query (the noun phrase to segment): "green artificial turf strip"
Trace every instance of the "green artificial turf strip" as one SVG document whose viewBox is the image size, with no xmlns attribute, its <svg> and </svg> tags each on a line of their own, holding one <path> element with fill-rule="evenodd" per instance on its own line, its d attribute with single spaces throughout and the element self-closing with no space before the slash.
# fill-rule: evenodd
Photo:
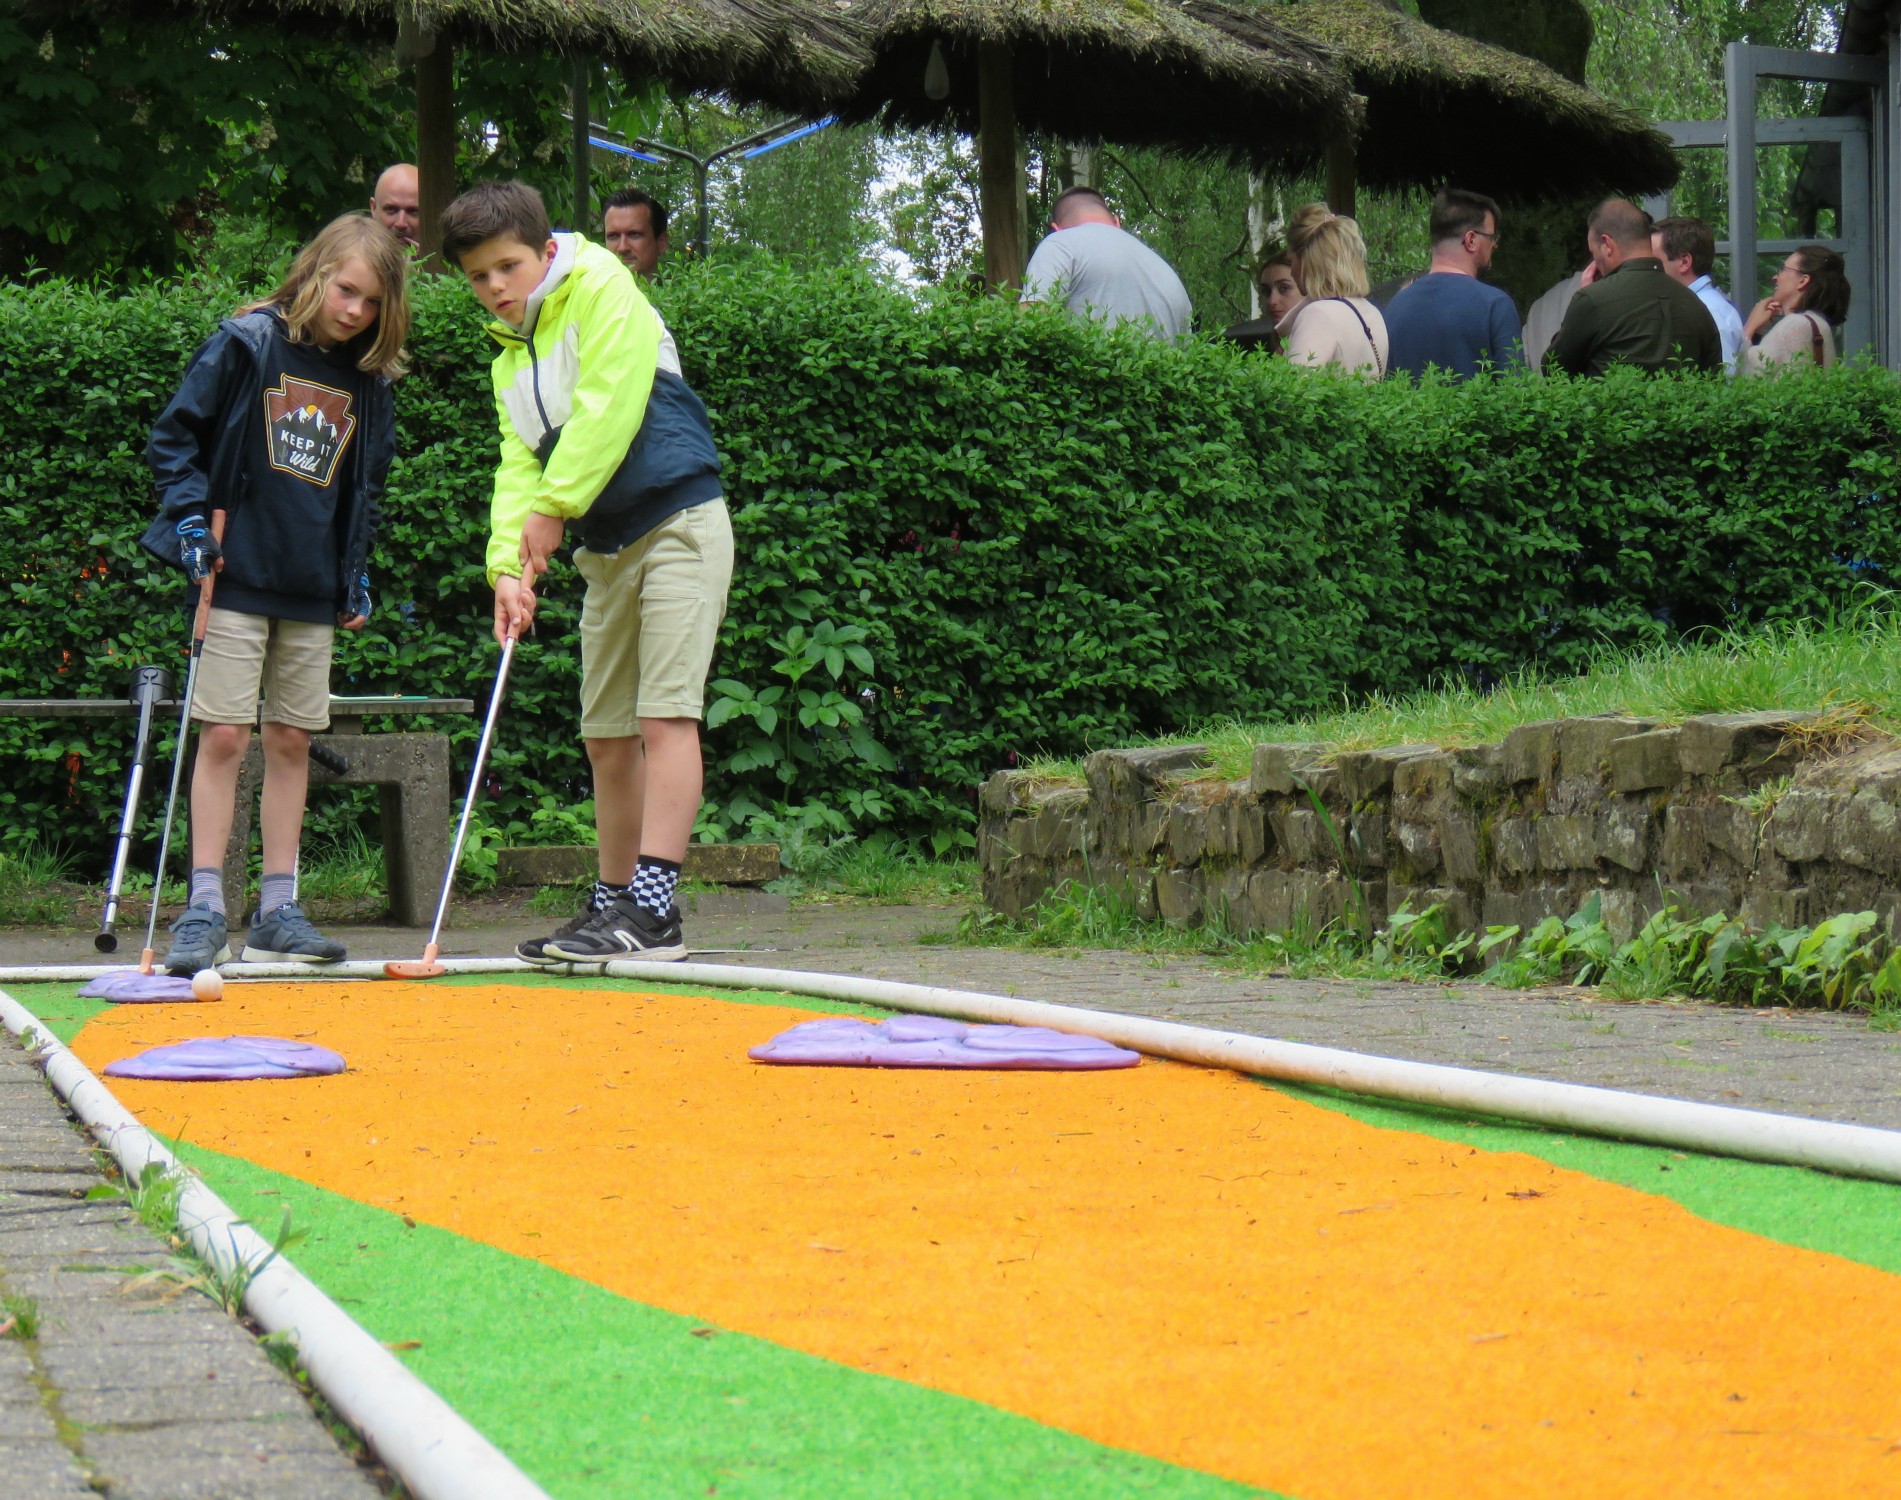
<svg viewBox="0 0 1901 1500">
<path fill-rule="evenodd" d="M 1269 1492 L 1098 1444 L 978 1402 L 862 1371 L 634 1302 L 534 1261 L 425 1225 L 407 1228 L 402 1217 L 205 1148 L 173 1144 L 234 1210 L 270 1236 L 290 1209 L 292 1227 L 310 1231 L 290 1258 L 377 1338 L 421 1343 L 399 1354 L 410 1367 L 555 1497 L 720 1495 L 844 1500 L 848 1497 L 1150 1496 L 1186 1500 L 1265 1495 Z"/>
<path fill-rule="evenodd" d="M 1563 1133 L 1536 1126 L 1481 1120 L 1433 1106 L 1380 1101 L 1327 1088 L 1261 1080 L 1296 1097 L 1382 1128 L 1406 1130 L 1490 1151 L 1514 1151 L 1674 1201 L 1702 1218 L 1792 1245 L 1842 1256 L 1887 1271 L 1901 1273 L 1901 1185 L 1838 1176 L 1810 1169 L 1681 1152 L 1669 1148 Z"/>
<path fill-rule="evenodd" d="M 59 1041 L 69 1045 L 88 1019 L 113 1006 L 111 1001 L 79 998 L 78 993 L 83 983 L 29 983 L 5 985 L 5 989 L 15 1000 L 40 1019 Z"/>
</svg>

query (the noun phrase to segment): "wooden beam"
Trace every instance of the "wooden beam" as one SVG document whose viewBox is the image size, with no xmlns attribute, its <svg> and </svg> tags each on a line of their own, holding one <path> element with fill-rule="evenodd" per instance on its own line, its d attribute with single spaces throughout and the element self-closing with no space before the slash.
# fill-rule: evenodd
<svg viewBox="0 0 1901 1500">
<path fill-rule="evenodd" d="M 585 235 L 591 233 L 591 155 L 589 123 L 591 118 L 590 66 L 586 58 L 578 56 L 571 63 L 570 86 L 572 195 L 573 205 L 570 227 L 574 232 Z"/>
<path fill-rule="evenodd" d="M 1327 206 L 1336 214 L 1353 218 L 1356 213 L 1357 179 L 1357 157 L 1352 141 L 1341 139 L 1329 144 L 1325 157 Z"/>
<path fill-rule="evenodd" d="M 454 95 L 453 46 L 445 39 L 435 37 L 429 49 L 417 56 L 415 81 L 420 213 L 419 238 L 426 268 L 444 270 L 440 258 L 440 217 L 456 193 L 456 141 Z"/>
<path fill-rule="evenodd" d="M 1007 45 L 983 42 L 978 47 L 978 69 L 980 204 L 983 222 L 985 284 L 993 290 L 1019 286 L 1023 275 L 1022 220 L 1025 189 L 1019 165 L 1011 51 Z"/>
</svg>

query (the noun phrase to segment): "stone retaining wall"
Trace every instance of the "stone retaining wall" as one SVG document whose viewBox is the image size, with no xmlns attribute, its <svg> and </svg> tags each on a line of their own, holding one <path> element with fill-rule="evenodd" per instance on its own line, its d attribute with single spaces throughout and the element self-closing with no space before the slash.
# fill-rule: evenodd
<svg viewBox="0 0 1901 1500">
<path fill-rule="evenodd" d="M 1027 772 L 998 772 L 982 790 L 979 848 L 984 898 L 995 911 L 1018 916 L 1065 879 L 1121 892 L 1141 914 L 1192 925 L 1219 910 L 1238 931 L 1284 931 L 1341 917 L 1357 882 L 1375 921 L 1399 907 L 1443 903 L 1455 927 L 1467 930 L 1571 915 L 1591 892 L 1600 893 L 1606 921 L 1624 938 L 1662 904 L 1665 889 L 1689 912 L 1725 911 L 1756 924 L 1805 925 L 1844 911 L 1876 910 L 1885 925 L 1896 915 L 1901 842 L 1901 748 L 1886 740 L 1847 748 L 1811 714 L 1777 712 L 1697 717 L 1674 727 L 1623 716 L 1548 721 L 1517 727 L 1499 744 L 1450 749 L 1410 744 L 1327 756 L 1319 745 L 1259 744 L 1246 780 L 1213 780 L 1202 746 L 1096 752 L 1085 762 L 1086 786 L 1054 785 Z"/>
</svg>

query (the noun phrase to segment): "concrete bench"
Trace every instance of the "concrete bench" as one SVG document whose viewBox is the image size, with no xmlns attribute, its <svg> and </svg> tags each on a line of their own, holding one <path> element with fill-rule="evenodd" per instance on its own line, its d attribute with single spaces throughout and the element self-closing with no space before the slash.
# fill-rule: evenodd
<svg viewBox="0 0 1901 1500">
<path fill-rule="evenodd" d="M 425 926 L 432 918 L 453 837 L 455 818 L 449 736 L 438 732 L 362 732 L 363 718 L 374 715 L 472 714 L 473 700 L 390 697 L 332 697 L 330 732 L 312 737 L 311 786 L 378 786 L 380 793 L 380 836 L 391 917 L 402 926 Z M 226 892 L 243 892 L 264 768 L 260 743 L 254 738 L 241 765 L 231 837 L 225 857 Z"/>
<path fill-rule="evenodd" d="M 391 915 L 404 926 L 421 926 L 431 920 L 452 838 L 454 816 L 448 735 L 435 732 L 362 733 L 362 721 L 371 715 L 473 714 L 473 700 L 417 697 L 332 697 L 330 706 L 332 729 L 312 739 L 311 783 L 313 788 L 326 785 L 373 785 L 381 788 L 381 839 Z M 224 862 L 226 888 L 234 908 L 241 904 L 262 776 L 262 749 L 254 738 L 241 767 L 231 837 Z M 53 718 L 132 718 L 137 710 L 128 699 L 0 699 L 0 717 Z M 177 700 L 163 700 L 158 707 L 176 722 Z M 147 788 L 168 786 L 169 771 L 148 780 Z"/>
</svg>

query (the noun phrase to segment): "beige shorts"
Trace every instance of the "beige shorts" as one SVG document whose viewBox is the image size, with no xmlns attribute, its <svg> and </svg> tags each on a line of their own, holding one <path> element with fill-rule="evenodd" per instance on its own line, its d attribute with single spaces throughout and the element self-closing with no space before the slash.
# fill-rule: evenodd
<svg viewBox="0 0 1901 1500">
<path fill-rule="evenodd" d="M 582 612 L 582 735 L 590 739 L 636 736 L 641 718 L 701 718 L 704 689 L 727 599 L 735 556 L 730 521 L 724 500 L 714 499 L 680 512 L 617 554 L 602 556 L 580 549 L 574 559 L 587 585 Z"/>
<path fill-rule="evenodd" d="M 329 727 L 330 675 L 336 626 L 270 618 L 215 608 L 210 611 L 203 653 L 194 687 L 192 717 L 202 723 L 250 725 L 259 719 L 320 733 Z"/>
</svg>

